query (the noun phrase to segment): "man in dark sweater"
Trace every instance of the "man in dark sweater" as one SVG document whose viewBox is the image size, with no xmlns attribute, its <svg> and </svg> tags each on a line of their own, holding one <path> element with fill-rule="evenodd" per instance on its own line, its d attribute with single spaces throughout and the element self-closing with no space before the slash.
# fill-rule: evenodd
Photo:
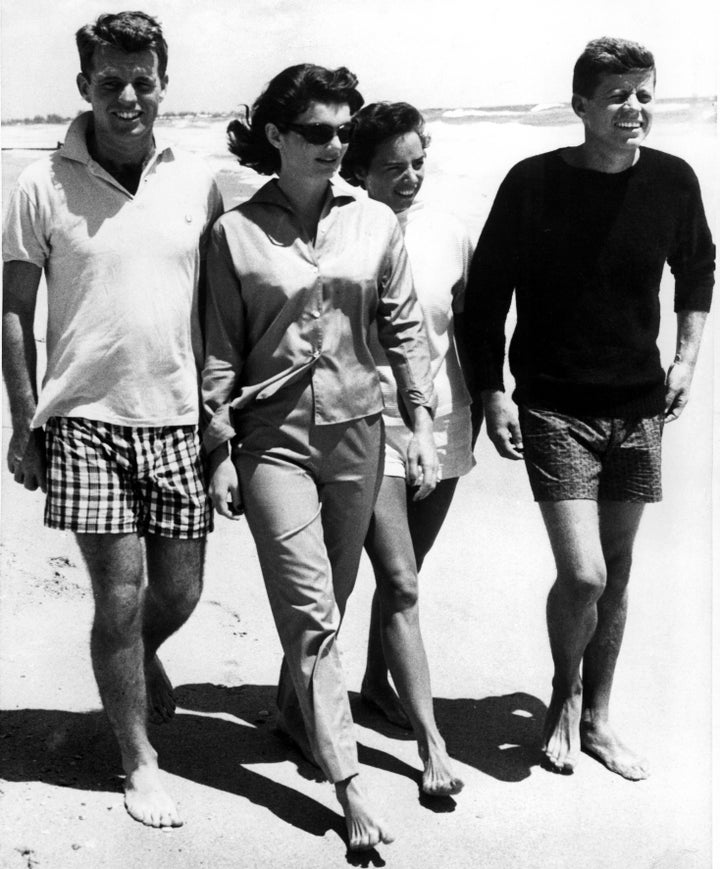
<svg viewBox="0 0 720 869">
<path fill-rule="evenodd" d="M 472 394 L 483 403 L 488 434 L 502 457 L 525 460 L 535 499 L 539 502 L 556 563 L 557 577 L 548 597 L 547 620 L 554 665 L 553 693 L 546 719 L 543 751 L 552 769 L 571 772 L 582 749 L 625 778 L 639 781 L 649 774 L 647 763 L 622 743 L 608 722 L 609 695 L 627 613 L 627 589 L 634 541 L 645 503 L 660 500 L 660 442 L 663 424 L 680 416 L 688 396 L 713 287 L 714 252 L 696 177 L 684 160 L 641 146 L 652 124 L 655 83 L 654 57 L 646 48 L 625 40 L 605 38 L 590 42 L 574 67 L 572 107 L 584 125 L 584 143 L 527 159 L 516 165 L 503 181 L 477 246 L 467 290 L 461 339 Z M 657 342 L 660 315 L 659 284 L 666 261 L 675 277 L 676 356 L 666 375 L 661 366 Z M 517 324 L 508 353 L 519 413 L 503 391 L 504 328 L 513 292 L 516 296 Z"/>
</svg>

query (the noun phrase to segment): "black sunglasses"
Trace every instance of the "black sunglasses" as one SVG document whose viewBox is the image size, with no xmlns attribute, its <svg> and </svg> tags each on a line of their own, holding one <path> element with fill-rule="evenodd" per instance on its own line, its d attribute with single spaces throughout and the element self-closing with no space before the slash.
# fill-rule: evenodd
<svg viewBox="0 0 720 869">
<path fill-rule="evenodd" d="M 328 143 L 337 135 L 341 144 L 345 144 L 349 142 L 352 129 L 352 122 L 348 122 L 336 127 L 326 123 L 311 123 L 307 124 L 289 123 L 285 125 L 286 128 L 301 135 L 308 143 L 316 145 L 323 145 Z"/>
</svg>

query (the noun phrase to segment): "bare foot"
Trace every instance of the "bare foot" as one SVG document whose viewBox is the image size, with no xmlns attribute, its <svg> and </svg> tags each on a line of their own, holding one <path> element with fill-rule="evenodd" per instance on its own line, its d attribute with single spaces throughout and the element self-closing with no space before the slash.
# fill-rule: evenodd
<svg viewBox="0 0 720 869">
<path fill-rule="evenodd" d="M 604 765 L 611 771 L 629 780 L 636 781 L 643 780 L 649 777 L 650 773 L 648 762 L 623 744 L 610 726 L 606 723 L 592 722 L 583 720 L 580 725 L 580 734 L 582 750 L 596 759 Z"/>
<path fill-rule="evenodd" d="M 399 698 L 389 682 L 373 684 L 365 678 L 361 686 L 361 699 L 369 706 L 380 712 L 389 722 L 406 730 L 412 730 L 412 725 L 405 711 Z"/>
<path fill-rule="evenodd" d="M 580 723 L 582 696 L 580 692 L 569 697 L 558 697 L 554 691 L 546 716 L 544 730 L 544 740 L 543 751 L 549 764 L 554 771 L 564 773 L 572 773 L 577 763 L 580 752 Z"/>
<path fill-rule="evenodd" d="M 422 792 L 430 796 L 451 796 L 460 793 L 464 786 L 464 782 L 453 774 L 451 762 L 443 743 L 439 745 L 428 748 L 418 745 L 419 753 L 424 765 L 422 780 Z"/>
<path fill-rule="evenodd" d="M 375 817 L 369 806 L 368 801 L 358 781 L 359 776 L 355 776 L 335 784 L 336 795 L 342 807 L 345 817 L 348 833 L 349 849 L 353 851 L 369 850 L 381 843 L 390 844 L 394 839 L 381 819 Z"/>
<path fill-rule="evenodd" d="M 160 783 L 159 772 L 156 766 L 142 765 L 127 775 L 125 782 L 125 805 L 128 812 L 135 820 L 152 827 L 177 827 L 182 826 L 183 822 L 180 818 L 174 802 L 166 792 Z"/>
<path fill-rule="evenodd" d="M 172 685 L 158 656 L 156 655 L 145 664 L 145 675 L 147 694 L 147 700 L 148 720 L 154 724 L 163 724 L 171 720 L 175 713 L 176 703 Z"/>
</svg>

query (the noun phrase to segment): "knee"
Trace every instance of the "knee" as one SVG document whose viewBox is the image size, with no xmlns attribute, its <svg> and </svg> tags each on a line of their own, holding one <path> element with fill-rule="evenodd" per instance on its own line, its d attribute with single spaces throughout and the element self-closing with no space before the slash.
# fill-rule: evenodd
<svg viewBox="0 0 720 869">
<path fill-rule="evenodd" d="M 95 592 L 95 611 L 92 631 L 94 639 L 108 645 L 119 647 L 134 642 L 135 638 L 140 635 L 142 626 L 142 590 L 140 584 L 130 583 L 123 583 Z"/>
<path fill-rule="evenodd" d="M 179 586 L 163 587 L 162 591 L 153 588 L 153 593 L 160 607 L 167 613 L 171 613 L 178 618 L 187 619 L 193 612 L 200 598 L 201 592 L 201 582 Z"/>
<path fill-rule="evenodd" d="M 408 566 L 397 565 L 391 570 L 386 573 L 379 586 L 382 613 L 386 614 L 407 611 L 416 607 L 418 602 L 418 584 L 416 572 Z"/>
<path fill-rule="evenodd" d="M 603 566 L 599 565 L 592 566 L 588 565 L 570 573 L 558 576 L 558 583 L 564 595 L 572 599 L 576 604 L 584 606 L 596 603 L 606 590 L 607 575 Z"/>
<path fill-rule="evenodd" d="M 632 554 L 631 550 L 616 552 L 606 559 L 607 575 L 607 593 L 620 594 L 624 593 L 628 585 L 632 563 Z"/>
</svg>

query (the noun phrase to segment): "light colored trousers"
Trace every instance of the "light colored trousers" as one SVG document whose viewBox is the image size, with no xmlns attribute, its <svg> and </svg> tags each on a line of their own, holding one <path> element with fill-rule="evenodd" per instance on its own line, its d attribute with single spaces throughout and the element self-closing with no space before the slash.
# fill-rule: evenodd
<svg viewBox="0 0 720 869">
<path fill-rule="evenodd" d="M 345 608 L 356 579 L 362 549 L 382 475 L 383 431 L 381 415 L 330 425 L 313 424 L 312 386 L 305 380 L 282 391 L 272 403 L 257 403 L 237 416 L 238 441 L 233 449 L 248 524 L 253 534 L 272 612 L 285 656 L 278 691 L 278 708 L 290 733 L 307 738 L 315 760 L 331 782 L 339 782 L 359 772 L 353 722 L 336 638 Z"/>
</svg>

